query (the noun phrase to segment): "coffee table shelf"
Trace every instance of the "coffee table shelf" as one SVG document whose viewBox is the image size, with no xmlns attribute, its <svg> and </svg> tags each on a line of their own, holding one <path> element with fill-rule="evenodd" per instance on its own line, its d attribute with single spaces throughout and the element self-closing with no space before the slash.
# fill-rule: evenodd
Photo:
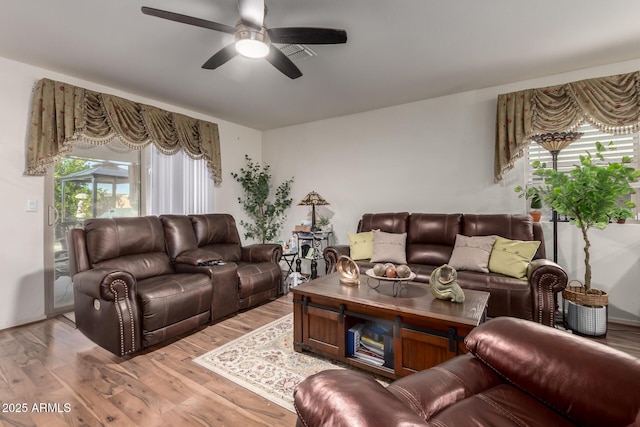
<svg viewBox="0 0 640 427">
<path fill-rule="evenodd" d="M 480 291 L 465 290 L 466 303 L 460 304 L 434 299 L 427 285 L 413 282 L 402 288 L 396 297 L 392 287 L 371 288 L 365 284 L 358 286 L 346 286 L 339 283 L 339 275 L 335 273 L 311 281 L 292 289 L 294 304 L 294 350 L 299 351 L 311 351 L 390 378 L 398 378 L 420 370 L 426 369 L 467 351 L 462 340 L 470 331 L 485 320 L 489 293 Z M 373 365 L 347 355 L 347 330 L 361 321 L 374 321 L 392 325 L 393 362 L 391 367 Z"/>
</svg>

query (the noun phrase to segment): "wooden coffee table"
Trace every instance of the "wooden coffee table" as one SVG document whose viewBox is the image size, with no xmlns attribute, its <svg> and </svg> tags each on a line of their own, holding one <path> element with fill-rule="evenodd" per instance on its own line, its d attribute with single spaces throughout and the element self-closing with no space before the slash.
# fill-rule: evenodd
<svg viewBox="0 0 640 427">
<path fill-rule="evenodd" d="M 392 296 L 394 292 L 392 282 L 383 282 L 375 289 L 367 285 L 367 276 L 361 276 L 359 286 L 340 285 L 338 272 L 316 279 L 291 289 L 294 303 L 294 349 L 299 352 L 304 350 L 316 353 L 395 379 L 434 366 L 467 351 L 462 340 L 474 327 L 485 321 L 489 292 L 465 290 L 465 303 L 459 304 L 434 298 L 427 284 L 412 282 L 402 288 L 397 297 Z M 385 343 L 388 361 L 381 367 L 347 355 L 347 333 L 355 324 L 373 322 L 387 326 L 390 331 Z"/>
</svg>

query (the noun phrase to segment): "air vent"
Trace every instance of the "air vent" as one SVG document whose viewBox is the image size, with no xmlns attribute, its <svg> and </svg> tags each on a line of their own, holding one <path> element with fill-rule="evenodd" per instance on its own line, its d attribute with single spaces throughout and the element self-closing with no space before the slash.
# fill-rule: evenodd
<svg viewBox="0 0 640 427">
<path fill-rule="evenodd" d="M 302 44 L 289 44 L 279 48 L 288 58 L 295 62 L 310 57 L 316 56 L 318 55 L 307 46 Z"/>
</svg>

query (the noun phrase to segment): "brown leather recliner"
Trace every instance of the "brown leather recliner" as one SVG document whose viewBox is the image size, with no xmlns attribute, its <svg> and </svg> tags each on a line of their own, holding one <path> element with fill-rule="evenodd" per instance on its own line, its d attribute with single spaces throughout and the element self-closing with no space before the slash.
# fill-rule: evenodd
<svg viewBox="0 0 640 427">
<path fill-rule="evenodd" d="M 462 355 L 429 369 L 399 379 L 385 388 L 372 377 L 359 372 L 343 370 L 328 370 L 306 378 L 294 390 L 294 402 L 298 418 L 297 425 L 308 427 L 321 426 L 344 427 L 373 426 L 565 426 L 640 426 L 640 395 L 637 391 L 640 383 L 640 360 L 599 343 L 521 319 L 502 317 L 488 321 L 475 329 L 464 339 L 470 354 Z"/>
<path fill-rule="evenodd" d="M 117 355 L 124 356 L 192 330 L 202 325 L 264 302 L 278 295 L 282 278 L 279 263 L 282 253 L 281 244 L 259 244 L 242 247 L 233 217 L 225 214 L 151 216 L 134 218 L 92 219 L 86 220 L 83 229 L 74 229 L 69 232 L 69 267 L 74 284 L 76 325 L 86 336 L 99 345 Z M 203 265 L 212 261 L 226 261 L 223 265 Z"/>
<path fill-rule="evenodd" d="M 163 225 L 157 216 L 129 218 L 103 218 L 86 220 L 83 229 L 72 229 L 69 233 L 69 268 L 74 282 L 75 313 L 76 325 L 86 336 L 99 345 L 117 355 L 124 356 L 194 329 L 209 322 L 213 292 L 210 276 L 204 272 L 179 273 L 175 270 L 167 253 Z"/>
</svg>

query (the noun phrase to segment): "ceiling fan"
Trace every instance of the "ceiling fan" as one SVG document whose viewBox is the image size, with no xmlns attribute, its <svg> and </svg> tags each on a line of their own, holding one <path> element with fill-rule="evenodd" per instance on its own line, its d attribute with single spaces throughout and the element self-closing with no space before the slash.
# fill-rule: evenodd
<svg viewBox="0 0 640 427">
<path fill-rule="evenodd" d="M 264 58 L 280 71 L 292 79 L 302 76 L 301 70 L 284 54 L 271 43 L 294 44 L 337 44 L 346 43 L 347 35 L 345 30 L 328 28 L 298 27 L 268 28 L 264 23 L 267 10 L 264 0 L 237 0 L 240 21 L 234 27 L 203 19 L 143 6 L 141 10 L 144 14 L 235 35 L 235 41 L 217 52 L 203 64 L 202 68 L 209 69 L 215 69 L 227 62 L 238 54 L 252 58 Z"/>
</svg>

